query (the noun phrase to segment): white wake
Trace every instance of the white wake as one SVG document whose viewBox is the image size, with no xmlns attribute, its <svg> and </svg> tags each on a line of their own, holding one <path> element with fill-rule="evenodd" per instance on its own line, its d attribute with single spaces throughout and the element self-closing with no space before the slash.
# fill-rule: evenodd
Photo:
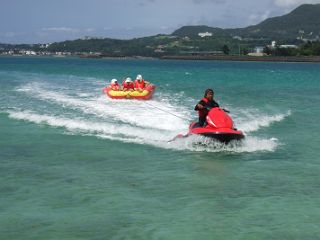
<svg viewBox="0 0 320 240">
<path fill-rule="evenodd" d="M 236 110 L 230 109 L 237 128 L 243 131 L 247 135 L 243 141 L 226 145 L 205 138 L 200 136 L 196 136 L 170 141 L 173 138 L 179 133 L 187 133 L 189 123 L 196 118 L 196 114 L 193 110 L 192 106 L 177 106 L 177 100 L 175 96 L 174 101 L 158 99 L 156 98 L 150 101 L 120 100 L 112 100 L 105 97 L 102 93 L 98 92 L 93 93 L 88 90 L 83 90 L 76 92 L 72 89 L 46 83 L 32 82 L 19 87 L 16 91 L 26 95 L 31 98 L 41 101 L 45 104 L 53 104 L 56 106 L 51 114 L 37 109 L 16 109 L 6 111 L 10 118 L 32 122 L 36 124 L 45 124 L 50 126 L 64 129 L 68 134 L 77 134 L 87 136 L 94 136 L 99 138 L 139 144 L 145 144 L 168 149 L 198 151 L 219 152 L 223 151 L 232 152 L 274 151 L 279 144 L 276 138 L 271 137 L 267 139 L 254 136 L 256 132 L 263 128 L 269 127 L 274 123 L 279 122 L 290 116 L 291 112 L 289 111 L 283 114 L 267 115 L 258 111 L 246 110 Z M 78 112 L 73 115 L 69 113 L 70 110 Z M 184 102 L 182 98 L 180 102 Z"/>
</svg>

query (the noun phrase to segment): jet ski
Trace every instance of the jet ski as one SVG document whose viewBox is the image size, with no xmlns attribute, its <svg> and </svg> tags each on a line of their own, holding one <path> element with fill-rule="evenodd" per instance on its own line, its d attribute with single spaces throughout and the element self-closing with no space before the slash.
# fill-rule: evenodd
<svg viewBox="0 0 320 240">
<path fill-rule="evenodd" d="M 192 135 L 196 135 L 194 134 L 200 135 L 211 138 L 223 143 L 227 144 L 231 141 L 244 139 L 244 135 L 242 131 L 237 130 L 234 126 L 232 118 L 227 114 L 227 110 L 216 107 L 211 109 L 207 108 L 209 111 L 206 119 L 206 123 L 204 126 L 200 126 L 198 122 L 192 122 L 189 127 L 189 132 L 185 135 L 180 134 L 174 138 L 183 138 Z"/>
<path fill-rule="evenodd" d="M 197 134 L 207 137 L 212 138 L 224 143 L 228 143 L 234 140 L 240 140 L 244 138 L 243 132 L 238 130 L 234 128 L 233 120 L 227 113 L 228 111 L 215 106 L 214 108 L 210 109 L 206 118 L 206 125 L 200 127 L 198 123 L 194 122 L 190 124 L 189 129 L 188 135 Z"/>
</svg>

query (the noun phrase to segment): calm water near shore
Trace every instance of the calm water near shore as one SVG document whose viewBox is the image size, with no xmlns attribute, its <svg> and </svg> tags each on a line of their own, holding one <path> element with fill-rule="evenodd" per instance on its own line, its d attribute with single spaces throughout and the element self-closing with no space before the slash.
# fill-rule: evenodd
<svg viewBox="0 0 320 240">
<path fill-rule="evenodd" d="M 319 128 L 320 110 L 320 65 L 309 63 L 289 63 L 198 61 L 124 60 L 57 58 L 0 57 L 0 239 L 205 239 L 318 239 L 320 235 L 318 224 L 320 220 L 320 176 Z M 168 143 L 177 134 L 187 132 L 189 123 L 197 118 L 193 108 L 207 87 L 215 89 L 215 97 L 219 104 L 230 111 L 237 128 L 245 131 L 246 137 L 243 142 L 226 146 L 208 140 L 204 145 L 195 144 L 199 138 L 188 138 Z M 158 87 L 151 101 L 111 100 L 102 94 L 101 89 L 113 78 L 122 79 L 128 76 L 134 78 L 139 73 Z"/>
</svg>

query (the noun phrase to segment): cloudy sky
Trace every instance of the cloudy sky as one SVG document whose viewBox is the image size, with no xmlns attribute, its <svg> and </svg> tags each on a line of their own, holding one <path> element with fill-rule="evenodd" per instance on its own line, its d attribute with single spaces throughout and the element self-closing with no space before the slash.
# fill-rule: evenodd
<svg viewBox="0 0 320 240">
<path fill-rule="evenodd" d="M 194 0 L 0 0 L 1 11 L 0 18 L 0 43 L 46 43 L 74 39 L 86 36 L 95 37 L 106 37 L 122 39 L 127 39 L 164 33 L 168 34 L 182 26 L 189 25 L 205 25 L 215 27 L 229 28 L 244 27 L 258 23 L 267 18 L 282 15 L 289 12 L 298 6 L 305 3 L 320 3 L 320 0 Z"/>
</svg>

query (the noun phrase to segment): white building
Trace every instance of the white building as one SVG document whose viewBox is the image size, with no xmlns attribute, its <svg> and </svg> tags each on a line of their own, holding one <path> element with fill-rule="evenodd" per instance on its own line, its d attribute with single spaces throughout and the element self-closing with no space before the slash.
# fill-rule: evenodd
<svg viewBox="0 0 320 240">
<path fill-rule="evenodd" d="M 33 55 L 33 56 L 37 55 L 35 51 L 26 51 L 25 54 L 28 55 Z"/>
<path fill-rule="evenodd" d="M 286 45 L 281 45 L 278 47 L 283 48 L 298 48 L 298 46 L 296 45 L 284 44 Z"/>
<path fill-rule="evenodd" d="M 205 32 L 203 33 L 198 33 L 198 36 L 203 37 L 201 38 L 206 37 L 211 37 L 213 34 L 210 32 Z"/>
<path fill-rule="evenodd" d="M 233 36 L 233 40 L 234 39 L 241 41 L 242 41 L 242 37 L 240 36 Z"/>
<path fill-rule="evenodd" d="M 257 46 L 254 48 L 254 52 L 257 53 L 263 53 L 264 47 L 262 46 Z"/>
<path fill-rule="evenodd" d="M 258 56 L 256 57 L 261 56 L 265 56 L 267 55 L 263 52 L 264 48 L 263 46 L 256 46 L 253 51 L 253 52 L 246 54 L 249 56 Z"/>
</svg>

